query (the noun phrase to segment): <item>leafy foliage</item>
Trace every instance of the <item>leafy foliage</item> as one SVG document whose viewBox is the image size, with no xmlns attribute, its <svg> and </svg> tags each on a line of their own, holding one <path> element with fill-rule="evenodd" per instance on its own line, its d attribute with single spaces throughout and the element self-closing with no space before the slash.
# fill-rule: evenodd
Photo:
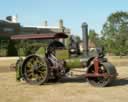
<svg viewBox="0 0 128 102">
<path fill-rule="evenodd" d="M 89 38 L 90 42 L 91 42 L 95 44 L 96 44 L 98 39 L 98 34 L 94 31 L 96 30 L 91 30 L 93 29 L 89 30 Z"/>
<path fill-rule="evenodd" d="M 46 40 L 45 42 L 44 42 L 37 40 L 39 41 L 35 40 L 30 40 L 32 41 L 28 40 L 25 41 L 23 40 L 19 41 L 17 41 L 15 42 L 15 46 L 17 49 L 18 55 L 20 56 L 24 56 L 32 54 L 35 54 L 37 50 L 41 47 L 46 48 L 47 44 Z"/>
<path fill-rule="evenodd" d="M 11 41 L 10 42 L 8 46 L 8 56 L 17 56 L 17 51 L 14 45 L 15 45 L 14 41 L 9 40 Z"/>
<path fill-rule="evenodd" d="M 108 51 L 117 55 L 122 55 L 122 54 L 124 55 L 128 53 L 128 13 L 126 12 L 124 12 L 120 11 L 122 12 L 117 12 L 113 13 L 108 17 L 106 22 L 103 26 L 102 32 L 102 36 L 104 40 L 104 44 L 105 44 Z"/>
</svg>

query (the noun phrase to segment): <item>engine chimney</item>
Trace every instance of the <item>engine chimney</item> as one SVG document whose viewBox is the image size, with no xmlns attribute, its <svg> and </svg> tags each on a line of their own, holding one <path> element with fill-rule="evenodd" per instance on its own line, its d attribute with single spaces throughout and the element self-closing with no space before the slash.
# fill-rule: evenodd
<svg viewBox="0 0 128 102">
<path fill-rule="evenodd" d="M 88 56 L 88 24 L 84 22 L 82 25 L 82 30 L 83 44 L 83 52 L 85 56 Z"/>
</svg>

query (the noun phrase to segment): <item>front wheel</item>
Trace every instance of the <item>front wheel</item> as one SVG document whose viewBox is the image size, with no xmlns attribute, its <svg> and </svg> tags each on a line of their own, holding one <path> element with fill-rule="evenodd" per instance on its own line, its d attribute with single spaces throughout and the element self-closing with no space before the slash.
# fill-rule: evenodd
<svg viewBox="0 0 128 102">
<path fill-rule="evenodd" d="M 104 87 L 109 85 L 113 82 L 111 81 L 114 81 L 117 75 L 116 69 L 115 68 L 111 63 L 107 62 L 100 64 L 99 67 L 98 73 L 101 74 L 107 74 L 111 76 L 112 77 L 95 76 L 97 77 L 87 77 L 87 81 L 93 86 L 100 87 Z M 94 72 L 94 65 L 93 65 L 89 67 L 87 71 L 87 73 L 93 74 Z"/>
</svg>

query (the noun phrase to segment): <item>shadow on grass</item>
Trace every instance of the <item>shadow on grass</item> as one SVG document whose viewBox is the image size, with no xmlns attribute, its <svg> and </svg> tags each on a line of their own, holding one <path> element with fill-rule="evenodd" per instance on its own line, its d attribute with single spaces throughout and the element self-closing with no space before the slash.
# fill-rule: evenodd
<svg viewBox="0 0 128 102">
<path fill-rule="evenodd" d="M 57 85 L 55 84 L 59 85 L 58 84 L 71 83 L 82 83 L 86 82 L 86 78 L 83 76 L 76 76 L 74 77 L 64 77 L 61 79 L 57 81 L 52 81 L 54 80 L 47 81 L 49 82 L 43 85 Z"/>
<path fill-rule="evenodd" d="M 74 77 L 67 77 L 63 78 L 60 80 L 59 81 L 59 82 L 64 83 L 81 83 L 86 82 L 86 78 L 83 76 L 76 76 Z"/>
<path fill-rule="evenodd" d="M 40 86 L 51 85 L 55 85 L 67 83 L 83 83 L 87 82 L 85 77 L 83 76 L 77 76 L 73 77 L 65 77 L 57 81 L 53 81 L 51 80 L 46 83 L 45 83 L 42 85 Z M 123 86 L 128 85 L 128 77 L 125 78 L 117 79 L 108 86 L 109 87 Z M 24 84 L 28 84 L 25 82 L 21 83 Z"/>
<path fill-rule="evenodd" d="M 48 82 L 41 85 L 42 86 L 44 86 L 47 85 L 45 86 L 50 85 L 55 85 L 67 83 L 82 83 L 86 82 L 86 78 L 83 76 L 76 76 L 74 77 L 64 77 L 61 79 L 57 81 L 53 80 L 49 80 Z M 25 82 L 25 81 L 26 80 L 22 81 L 23 82 L 20 84 L 24 85 L 29 83 Z M 30 83 L 29 85 L 31 85 Z M 35 84 L 35 86 L 36 86 L 36 85 Z M 37 84 L 37 86 L 38 86 L 38 85 Z"/>
<path fill-rule="evenodd" d="M 128 77 L 125 78 L 117 79 L 113 82 L 111 86 L 121 86 L 128 85 Z"/>
<path fill-rule="evenodd" d="M 63 78 L 57 82 L 53 83 L 55 82 L 49 82 L 49 84 L 56 84 L 54 83 L 58 84 L 69 83 L 83 83 L 87 82 L 85 77 L 83 76 L 80 76 L 76 77 L 70 77 L 72 78 L 68 77 Z M 117 79 L 111 83 L 108 87 L 110 87 L 123 86 L 128 85 L 128 77 L 125 78 Z"/>
</svg>

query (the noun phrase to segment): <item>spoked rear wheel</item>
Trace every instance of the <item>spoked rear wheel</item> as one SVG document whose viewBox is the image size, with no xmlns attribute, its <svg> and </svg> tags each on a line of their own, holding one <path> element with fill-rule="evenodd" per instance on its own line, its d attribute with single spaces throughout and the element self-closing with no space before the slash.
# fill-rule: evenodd
<svg viewBox="0 0 128 102">
<path fill-rule="evenodd" d="M 105 77 L 101 76 L 95 77 L 87 77 L 87 81 L 93 86 L 99 87 L 103 87 L 107 86 L 111 84 L 114 79 L 115 81 L 115 79 L 117 75 L 117 73 L 115 67 L 110 63 L 107 62 L 105 63 L 100 64 L 100 67 L 98 72 L 101 74 L 107 74 L 112 76 L 110 77 Z M 94 65 L 92 65 L 87 71 L 87 73 L 94 73 Z"/>
<path fill-rule="evenodd" d="M 48 68 L 46 63 L 44 59 L 36 55 L 32 55 L 30 56 L 29 56 L 25 59 L 23 63 L 22 70 L 23 76 L 26 82 L 30 84 L 40 85 L 44 83 L 48 80 Z"/>
</svg>

